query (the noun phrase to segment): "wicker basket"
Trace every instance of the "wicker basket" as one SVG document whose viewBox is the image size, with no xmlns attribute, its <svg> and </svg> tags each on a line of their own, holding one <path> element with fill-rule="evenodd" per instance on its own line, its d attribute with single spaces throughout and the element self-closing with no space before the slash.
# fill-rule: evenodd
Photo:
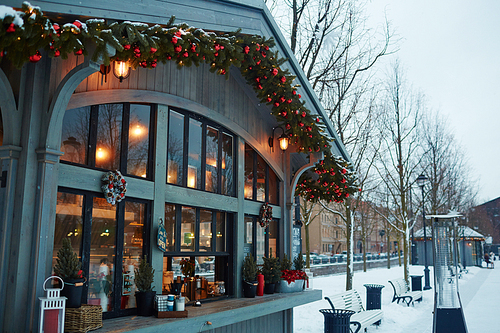
<svg viewBox="0 0 500 333">
<path fill-rule="evenodd" d="M 72 332 L 83 333 L 103 327 L 102 320 L 102 309 L 101 305 L 88 305 L 84 304 L 78 308 L 66 308 L 65 313 L 65 332 Z"/>
</svg>

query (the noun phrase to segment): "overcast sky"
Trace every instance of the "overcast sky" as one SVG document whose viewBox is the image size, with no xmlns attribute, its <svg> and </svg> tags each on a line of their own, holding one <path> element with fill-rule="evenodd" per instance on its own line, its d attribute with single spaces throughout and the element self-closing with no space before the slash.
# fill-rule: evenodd
<svg viewBox="0 0 500 333">
<path fill-rule="evenodd" d="M 499 152 L 500 136 L 500 0 L 372 0 L 368 0 L 368 14 L 371 18 L 370 22 L 383 22 L 384 12 L 401 38 L 400 49 L 398 57 L 405 68 L 407 80 L 426 95 L 429 107 L 448 117 L 451 128 L 469 158 L 469 164 L 479 178 L 479 190 L 478 204 L 500 196 L 500 156 Z"/>
</svg>

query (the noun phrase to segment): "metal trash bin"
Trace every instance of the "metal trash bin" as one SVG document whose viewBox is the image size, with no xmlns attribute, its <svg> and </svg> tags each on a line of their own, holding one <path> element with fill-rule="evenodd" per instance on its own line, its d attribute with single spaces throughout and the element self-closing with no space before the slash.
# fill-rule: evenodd
<svg viewBox="0 0 500 333">
<path fill-rule="evenodd" d="M 363 285 L 365 286 L 367 290 L 366 299 L 366 310 L 382 309 L 381 308 L 381 291 L 383 287 L 384 289 L 384 285 L 372 284 L 367 284 Z"/>
<path fill-rule="evenodd" d="M 318 310 L 324 315 L 324 333 L 350 333 L 350 318 L 355 312 L 355 311 L 339 309 L 322 309 Z"/>
<path fill-rule="evenodd" d="M 422 291 L 422 279 L 423 275 L 411 275 L 411 290 L 414 291 Z"/>
</svg>

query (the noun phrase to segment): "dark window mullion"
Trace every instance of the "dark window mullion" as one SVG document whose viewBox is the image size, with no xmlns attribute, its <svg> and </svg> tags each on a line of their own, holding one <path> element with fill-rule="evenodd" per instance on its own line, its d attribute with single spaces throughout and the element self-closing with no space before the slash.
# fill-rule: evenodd
<svg viewBox="0 0 500 333">
<path fill-rule="evenodd" d="M 83 236 L 81 248 L 82 264 L 82 270 L 86 273 L 84 273 L 88 278 L 88 274 L 90 267 L 90 259 L 91 237 L 92 213 L 93 197 L 89 195 L 83 195 L 83 222 Z M 84 284 L 84 287 L 82 301 L 87 304 L 88 290 L 88 284 Z"/>
<path fill-rule="evenodd" d="M 217 213 L 216 211 L 212 211 L 212 223 L 211 227 L 212 235 L 211 244 L 211 248 L 212 252 L 216 252 L 217 250 L 216 246 L 217 238 L 217 228 L 216 230 L 217 224 Z"/>
<path fill-rule="evenodd" d="M 201 167 L 201 183 L 202 181 L 201 188 L 202 190 L 206 190 L 206 143 L 207 139 L 206 135 L 207 131 L 207 125 L 204 123 L 202 123 L 202 137 L 201 135 L 202 141 L 202 146 Z"/>
<path fill-rule="evenodd" d="M 155 167 L 156 153 L 155 155 L 156 139 L 157 117 L 157 113 L 158 105 L 154 103 L 151 107 L 150 115 L 149 132 L 149 152 L 148 157 L 149 155 L 148 161 L 146 166 L 147 170 L 146 171 L 147 179 L 153 180 L 154 178 L 155 170 L 154 165 Z M 167 132 L 167 141 L 168 139 L 168 130 Z"/>
<path fill-rule="evenodd" d="M 98 110 L 100 106 L 96 105 L 91 106 L 90 119 L 90 127 L 89 132 L 88 143 L 89 147 L 87 147 L 88 151 L 87 156 L 87 165 L 95 168 L 96 147 L 97 137 L 98 115 Z"/>
<path fill-rule="evenodd" d="M 253 182 L 252 186 L 253 188 L 252 195 L 252 199 L 254 200 L 258 200 L 256 199 L 257 197 L 257 153 L 253 150 L 252 149 L 253 161 Z"/>
<path fill-rule="evenodd" d="M 256 261 L 257 259 L 257 254 L 256 256 L 257 246 L 257 242 L 256 244 L 257 238 L 257 217 L 252 217 L 252 245 L 253 251 L 252 249 L 253 255 Z"/>
<path fill-rule="evenodd" d="M 218 129 L 218 147 L 217 168 L 217 189 L 216 193 L 222 193 L 222 161 L 223 155 L 222 151 L 223 141 L 223 131 L 220 129 Z"/>
<path fill-rule="evenodd" d="M 199 251 L 199 246 L 200 234 L 199 236 L 200 230 L 200 208 L 196 208 L 195 211 L 195 236 L 193 241 L 195 242 L 195 250 L 194 250 L 197 254 Z"/>
<path fill-rule="evenodd" d="M 183 158 L 183 174 L 182 185 L 183 187 L 187 187 L 188 170 L 188 165 L 189 143 L 189 122 L 190 118 L 186 115 L 184 117 L 184 143 L 183 141 L 184 146 L 183 153 L 184 151 Z"/>
<path fill-rule="evenodd" d="M 128 174 L 127 166 L 128 152 L 128 146 L 130 115 L 130 103 L 123 103 L 122 120 L 122 126 L 121 141 L 120 164 L 119 168 L 123 174 Z"/>
<path fill-rule="evenodd" d="M 264 234 L 264 240 L 265 246 L 264 244 L 265 250 L 265 256 L 268 257 L 269 257 L 269 227 L 268 225 L 265 229 Z"/>
<path fill-rule="evenodd" d="M 114 274 L 113 297 L 113 309 L 115 309 L 115 312 L 119 312 L 121 307 L 122 280 L 123 256 L 124 230 L 125 203 L 124 201 L 117 204 L 116 219 L 116 236 L 115 240 L 116 244 L 115 249 L 115 265 Z"/>
<path fill-rule="evenodd" d="M 181 241 L 181 232 L 182 206 L 180 205 L 175 205 L 175 240 L 174 251 L 178 253 L 182 252 L 181 251 L 180 245 Z"/>
</svg>

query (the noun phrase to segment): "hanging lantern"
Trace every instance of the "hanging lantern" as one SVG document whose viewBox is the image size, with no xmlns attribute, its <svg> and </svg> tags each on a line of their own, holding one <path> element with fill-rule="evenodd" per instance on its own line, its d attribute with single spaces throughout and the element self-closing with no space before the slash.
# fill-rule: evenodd
<svg viewBox="0 0 500 333">
<path fill-rule="evenodd" d="M 64 333 L 65 306 L 67 297 L 61 297 L 60 292 L 64 287 L 64 282 L 59 276 L 50 276 L 44 281 L 43 288 L 46 292 L 46 297 L 39 297 L 40 301 L 40 312 L 39 333 Z M 46 283 L 51 279 L 59 279 L 61 282 L 61 288 L 46 288 Z"/>
</svg>

